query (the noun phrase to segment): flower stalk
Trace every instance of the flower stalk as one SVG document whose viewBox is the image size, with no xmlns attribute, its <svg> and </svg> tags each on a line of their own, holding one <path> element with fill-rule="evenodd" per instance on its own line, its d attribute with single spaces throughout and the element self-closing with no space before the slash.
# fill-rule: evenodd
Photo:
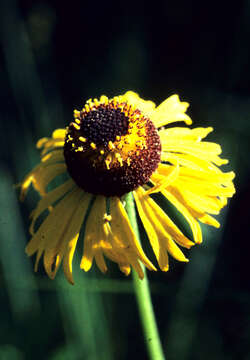
<svg viewBox="0 0 250 360">
<path fill-rule="evenodd" d="M 143 265 L 144 276 L 143 280 L 139 279 L 138 275 L 134 270 L 132 271 L 133 277 L 133 281 L 137 303 L 138 304 L 139 312 L 144 334 L 145 341 L 150 359 L 153 360 L 163 360 L 165 359 L 159 335 L 152 303 L 149 285 L 145 268 Z M 135 207 L 132 192 L 131 192 L 126 195 L 125 199 L 126 203 L 126 210 L 128 214 L 129 219 L 135 233 L 138 239 L 140 239 L 140 237 L 136 215 Z"/>
</svg>

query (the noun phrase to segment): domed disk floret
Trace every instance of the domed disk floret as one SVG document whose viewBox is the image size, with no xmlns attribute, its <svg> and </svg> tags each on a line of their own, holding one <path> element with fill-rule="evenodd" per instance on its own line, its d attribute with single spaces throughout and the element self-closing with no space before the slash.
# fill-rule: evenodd
<svg viewBox="0 0 250 360">
<path fill-rule="evenodd" d="M 108 196 L 121 196 L 148 182 L 150 177 L 157 167 L 160 161 L 161 149 L 161 145 L 159 136 L 155 127 L 151 120 L 143 115 L 139 110 L 124 102 L 119 101 L 119 97 L 110 100 L 103 96 L 100 100 L 88 101 L 82 111 L 74 111 L 75 120 L 68 127 L 64 148 L 64 152 L 65 160 L 69 173 L 79 187 L 90 193 Z"/>
</svg>

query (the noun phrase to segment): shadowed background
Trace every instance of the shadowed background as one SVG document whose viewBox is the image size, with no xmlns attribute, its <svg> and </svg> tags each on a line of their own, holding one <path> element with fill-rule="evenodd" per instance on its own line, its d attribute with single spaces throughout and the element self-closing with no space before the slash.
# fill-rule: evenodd
<svg viewBox="0 0 250 360">
<path fill-rule="evenodd" d="M 189 264 L 181 264 L 171 260 L 169 273 L 149 273 L 153 302 L 162 342 L 168 360 L 231 359 L 250 359 L 249 211 L 250 191 L 249 179 L 250 101 L 250 1 L 228 2 L 173 1 L 143 2 L 79 2 L 2 0 L 0 4 L 0 72 L 1 76 L 0 99 L 0 301 L 1 305 L 0 338 L 0 359 L 72 359 L 105 360 L 134 358 L 147 359 L 147 355 L 130 278 L 125 278 L 111 262 L 105 276 L 94 267 L 88 274 L 79 270 L 79 255 L 74 267 L 75 286 L 68 285 L 60 270 L 54 282 L 47 278 L 41 265 L 38 274 L 33 274 L 33 259 L 28 259 L 23 251 L 28 239 L 29 214 L 39 197 L 32 191 L 23 205 L 19 204 L 13 184 L 18 183 L 40 159 L 34 143 L 41 137 L 48 136 L 56 127 L 64 127 L 71 121 L 73 108 L 81 108 L 87 99 L 105 94 L 111 97 L 131 89 L 137 92 L 145 99 L 151 99 L 158 104 L 171 94 L 178 93 L 182 100 L 190 102 L 189 114 L 192 118 L 195 126 L 213 126 L 215 130 L 208 139 L 222 144 L 224 158 L 230 159 L 230 165 L 223 168 L 236 171 L 236 195 L 218 218 L 222 225 L 220 231 L 203 225 L 204 243 L 188 252 Z M 181 216 L 175 213 L 169 204 L 164 204 L 180 226 L 189 234 Z M 142 242 L 146 244 L 145 235 L 142 230 Z M 79 241 L 78 254 L 83 250 Z"/>
</svg>

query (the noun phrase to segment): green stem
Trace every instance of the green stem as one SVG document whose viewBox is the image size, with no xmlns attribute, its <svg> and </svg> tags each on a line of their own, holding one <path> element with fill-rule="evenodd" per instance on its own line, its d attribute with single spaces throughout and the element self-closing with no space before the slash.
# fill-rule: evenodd
<svg viewBox="0 0 250 360">
<path fill-rule="evenodd" d="M 136 297 L 145 338 L 150 360 L 165 360 L 160 340 L 157 326 L 153 308 L 151 298 L 150 292 L 149 285 L 146 272 L 143 266 L 144 275 L 144 280 L 139 279 L 137 274 L 133 269 L 133 280 Z M 136 213 L 134 201 L 132 193 L 127 194 L 125 199 L 126 203 L 126 209 L 130 222 L 137 237 L 140 239 L 140 237 L 137 220 L 136 219 Z"/>
</svg>

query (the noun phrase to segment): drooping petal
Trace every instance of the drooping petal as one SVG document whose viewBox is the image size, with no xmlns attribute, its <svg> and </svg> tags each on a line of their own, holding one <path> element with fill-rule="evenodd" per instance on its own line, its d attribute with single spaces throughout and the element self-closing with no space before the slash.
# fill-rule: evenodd
<svg viewBox="0 0 250 360">
<path fill-rule="evenodd" d="M 79 236 L 79 231 L 73 238 L 69 240 L 66 246 L 66 250 L 63 259 L 63 268 L 65 276 L 69 282 L 69 283 L 73 285 L 74 283 L 72 272 L 72 262 L 76 246 Z"/>
<path fill-rule="evenodd" d="M 106 212 L 106 198 L 103 196 L 97 196 L 95 199 L 91 209 L 91 211 L 88 217 L 86 225 L 84 241 L 84 246 L 83 255 L 80 266 L 84 271 L 89 271 L 92 265 L 95 254 L 105 247 L 109 248 L 110 246 L 107 241 L 107 235 L 104 230 L 105 221 L 104 216 Z M 100 254 L 98 258 L 100 261 Z"/>
<path fill-rule="evenodd" d="M 194 244 L 189 239 L 182 234 L 182 233 L 166 214 L 149 196 L 145 194 L 145 190 L 140 187 L 134 193 L 135 198 L 138 211 L 141 218 L 146 231 L 160 266 L 166 271 L 168 264 L 161 259 L 160 262 L 160 256 L 163 256 L 164 252 L 168 252 L 179 261 L 188 261 L 184 255 L 178 247 L 174 244 L 174 240 L 175 241 L 182 246 L 189 248 Z"/>
<path fill-rule="evenodd" d="M 213 127 L 203 128 L 196 128 L 192 129 L 184 127 L 175 127 L 173 128 L 166 128 L 159 130 L 159 135 L 161 139 L 162 143 L 175 140 L 177 141 L 179 140 L 183 141 L 184 140 L 189 140 L 197 142 L 206 137 L 209 133 L 213 131 Z"/>
<path fill-rule="evenodd" d="M 194 172 L 190 169 L 182 167 L 180 170 L 180 175 L 178 181 L 187 183 L 187 189 L 191 189 L 197 186 L 200 188 L 195 191 L 201 194 L 205 193 L 208 196 L 226 197 L 230 197 L 234 194 L 235 190 L 232 180 L 234 179 L 235 175 L 233 171 L 225 173 L 214 171 L 208 171 L 198 170 Z"/>
<path fill-rule="evenodd" d="M 29 230 L 32 236 L 34 235 L 34 226 L 36 221 L 43 211 L 50 208 L 54 203 L 62 197 L 70 190 L 75 186 L 75 184 L 70 178 L 69 180 L 56 188 L 45 195 L 38 203 L 36 208 L 32 211 L 31 215 L 32 221 Z"/>
<path fill-rule="evenodd" d="M 91 196 L 88 194 L 83 192 L 79 193 L 78 191 L 78 199 L 76 199 L 73 207 L 73 211 L 66 221 L 65 226 L 57 243 L 49 243 L 45 244 L 44 264 L 46 271 L 51 278 L 54 278 L 61 262 L 63 258 L 63 267 L 64 273 L 68 281 L 73 284 L 72 269 L 72 261 L 80 230 L 85 217 Z M 56 264 L 54 264 L 56 258 Z M 70 205 L 69 203 L 66 205 Z"/>
<path fill-rule="evenodd" d="M 66 133 L 66 129 L 55 129 L 52 134 L 52 138 L 49 138 L 45 137 L 38 140 L 36 145 L 39 149 L 45 146 L 46 142 L 53 139 L 57 141 L 63 141 L 65 138 Z"/>
<path fill-rule="evenodd" d="M 202 182 L 210 182 L 213 184 L 219 183 L 226 186 L 231 188 L 234 189 L 232 182 L 235 176 L 234 172 L 226 172 L 226 173 L 214 171 L 215 170 L 209 171 L 199 170 L 195 171 L 195 172 L 190 169 L 183 167 L 180 171 L 180 177 L 183 178 L 187 179 L 188 178 L 196 180 L 200 180 Z"/>
<path fill-rule="evenodd" d="M 49 164 L 47 167 L 47 163 L 41 163 L 38 165 L 26 176 L 21 184 L 20 200 L 23 201 L 27 193 L 29 186 L 32 184 L 36 191 L 42 196 L 46 195 L 47 189 L 46 189 L 49 183 L 57 176 L 65 172 L 66 170 L 66 166 L 64 163 L 60 164 Z"/>
<path fill-rule="evenodd" d="M 186 202 L 190 206 L 196 211 L 198 212 L 202 212 L 211 214 L 218 215 L 222 207 L 222 205 L 220 201 L 216 196 L 212 197 L 207 196 L 203 194 L 204 195 L 201 195 L 195 191 L 195 187 L 191 190 L 185 189 L 183 189 L 183 185 L 180 185 L 176 183 L 175 186 L 169 187 L 170 189 L 174 188 L 179 191 L 179 192 L 183 198 Z"/>
<path fill-rule="evenodd" d="M 112 244 L 110 248 L 103 248 L 103 251 L 106 257 L 112 261 L 118 264 L 119 267 L 127 276 L 130 272 L 130 265 L 127 259 L 126 254 L 124 251 L 124 249 L 119 247 L 112 248 Z M 129 272 L 128 270 L 129 268 Z"/>
<path fill-rule="evenodd" d="M 117 237 L 117 232 L 116 225 L 113 220 L 111 214 L 111 220 L 107 221 L 105 217 L 106 211 L 106 199 L 102 196 L 98 196 L 95 200 L 87 221 L 84 242 L 84 253 L 81 262 L 81 267 L 84 271 L 88 271 L 91 267 L 94 259 L 102 272 L 107 272 L 107 267 L 103 254 L 112 261 L 116 262 L 124 273 L 128 275 L 130 267 L 130 263 L 138 272 L 141 277 L 143 273 L 138 261 L 138 256 L 136 252 L 129 249 L 127 252 L 128 243 L 123 241 L 125 240 Z"/>
<path fill-rule="evenodd" d="M 57 150 L 52 151 L 41 157 L 41 162 L 45 164 L 46 162 L 46 166 L 50 165 L 52 163 L 60 162 L 64 162 L 64 157 L 63 150 L 61 149 Z"/>
<path fill-rule="evenodd" d="M 142 111 L 142 113 L 150 117 L 154 111 L 156 105 L 155 104 L 153 101 L 147 101 L 140 98 L 139 95 L 134 92 L 130 91 L 128 91 L 121 97 L 130 104 L 133 104 L 133 106 L 141 111 Z"/>
<path fill-rule="evenodd" d="M 52 137 L 50 138 L 43 138 L 39 139 L 36 145 L 38 149 L 41 149 L 41 156 L 43 156 L 49 152 L 49 151 L 64 147 L 65 136 L 66 134 L 66 129 L 57 129 L 52 133 Z"/>
<path fill-rule="evenodd" d="M 197 169 L 195 171 L 186 167 L 180 167 L 179 175 L 177 179 L 166 187 L 166 190 L 173 189 L 180 193 L 182 198 L 196 211 L 204 213 L 217 214 L 225 204 L 225 199 L 232 196 L 235 191 L 232 181 L 234 174 L 233 172 L 225 173 L 218 171 L 214 171 L 214 168 L 207 170 Z M 159 174 L 163 175 L 164 173 L 171 165 L 161 164 L 158 168 Z"/>
<path fill-rule="evenodd" d="M 26 247 L 25 252 L 30 256 L 37 252 L 37 262 L 36 267 L 37 267 L 39 258 L 41 257 L 42 253 L 46 250 L 47 254 L 54 250 L 58 245 L 67 225 L 71 219 L 78 202 L 79 196 L 81 196 L 82 192 L 80 189 L 76 188 L 71 192 L 64 197 L 53 209 L 41 225 L 37 231 L 33 236 Z"/>
<path fill-rule="evenodd" d="M 185 113 L 189 105 L 187 102 L 181 102 L 179 99 L 178 95 L 172 95 L 160 104 L 151 115 L 151 119 L 154 123 L 157 128 L 161 127 L 168 124 L 179 121 L 183 121 L 188 125 L 192 124 L 192 121 L 190 117 Z"/>
<path fill-rule="evenodd" d="M 198 128 L 194 129 L 176 128 L 171 129 L 164 129 L 159 132 L 162 142 L 163 152 L 161 157 L 162 161 L 171 163 L 176 160 L 180 166 L 179 177 L 166 188 L 175 198 L 180 203 L 191 213 L 202 222 L 217 227 L 219 226 L 219 222 L 207 214 L 218 214 L 222 207 L 226 205 L 228 197 L 231 197 L 235 191 L 234 186 L 232 181 L 235 176 L 233 172 L 225 173 L 220 170 L 216 165 L 226 164 L 227 160 L 221 159 L 219 156 L 221 149 L 219 145 L 213 143 L 201 141 L 213 128 Z M 172 165 L 165 164 L 160 164 L 157 171 L 161 175 Z"/>
<path fill-rule="evenodd" d="M 39 169 L 39 171 L 33 174 L 32 184 L 34 187 L 42 196 L 46 194 L 48 185 L 56 176 L 60 175 L 66 171 L 66 165 L 64 164 L 55 164 Z"/>
<path fill-rule="evenodd" d="M 174 141 L 170 141 L 162 144 L 162 148 L 163 152 L 168 153 L 188 154 L 194 156 L 198 157 L 198 158 L 203 160 L 210 161 L 215 164 L 220 166 L 228 162 L 226 159 L 222 159 L 217 155 L 221 154 L 221 149 L 220 145 L 210 142 L 195 142 L 189 140 L 185 141 L 180 141 L 178 142 Z"/>
<path fill-rule="evenodd" d="M 64 140 L 53 139 L 49 139 L 45 144 L 44 142 L 43 148 L 41 152 L 41 156 L 42 156 L 48 153 L 49 151 L 57 149 L 63 148 L 64 144 Z"/>
<path fill-rule="evenodd" d="M 162 244 L 164 243 L 166 235 L 165 236 L 163 242 L 161 238 L 162 233 L 159 233 L 160 228 L 157 228 L 157 224 L 151 223 L 145 211 L 139 198 L 138 199 L 137 191 L 134 191 L 134 196 L 139 214 L 141 220 L 148 236 L 151 245 L 161 270 L 164 271 L 168 271 L 169 268 L 168 257 L 166 249 Z"/>
<path fill-rule="evenodd" d="M 200 170 L 211 171 L 221 173 L 223 172 L 215 165 L 206 159 L 200 159 L 199 157 L 188 154 L 176 153 L 167 152 L 163 152 L 161 155 L 161 160 L 165 162 L 169 162 L 172 163 L 177 161 L 179 164 L 181 166 L 189 168 L 193 170 Z M 161 166 L 162 164 L 158 165 Z"/>
<path fill-rule="evenodd" d="M 160 192 L 163 190 L 178 178 L 179 174 L 179 165 L 178 163 L 173 161 L 174 165 L 175 166 L 167 166 L 161 165 L 162 172 L 161 173 L 157 172 L 153 173 L 150 179 L 154 184 L 154 186 L 148 190 L 147 190 L 146 194 L 148 195 L 154 193 Z"/>
<path fill-rule="evenodd" d="M 115 243 L 114 248 L 119 247 L 123 248 L 125 256 L 127 257 L 132 266 L 136 266 L 136 271 L 139 271 L 139 267 L 136 259 L 139 259 L 145 266 L 151 270 L 156 270 L 156 269 L 146 256 L 131 226 L 126 212 L 119 198 L 112 197 L 110 203 L 110 212 L 112 219 L 110 224 L 112 233 L 112 243 Z M 139 276 L 141 275 L 141 272 L 138 272 Z"/>
<path fill-rule="evenodd" d="M 95 255 L 95 260 L 97 265 L 100 270 L 104 273 L 107 271 L 107 266 L 103 255 L 103 251 L 101 249 L 97 249 L 99 250 L 96 250 Z"/>
<path fill-rule="evenodd" d="M 210 203 L 206 203 L 205 200 L 200 197 L 198 199 L 191 196 L 194 194 L 187 194 L 181 189 L 177 187 L 170 186 L 167 190 L 181 203 L 185 206 L 192 215 L 200 221 L 207 224 L 217 227 L 219 227 L 220 226 L 217 220 L 214 219 L 214 218 L 207 214 L 208 213 L 217 214 L 220 208 L 213 209 L 216 205 L 212 204 L 212 199 L 210 199 Z"/>
<path fill-rule="evenodd" d="M 202 234 L 200 226 L 197 220 L 182 203 L 168 191 L 163 189 L 162 193 L 176 208 L 185 218 L 189 224 L 193 234 L 194 240 L 197 244 L 202 242 Z"/>
<path fill-rule="evenodd" d="M 208 225 L 218 228 L 220 227 L 220 224 L 216 219 L 209 215 L 204 213 L 205 214 L 201 214 L 196 217 L 199 219 L 200 223 L 201 222 Z"/>
<path fill-rule="evenodd" d="M 84 193 L 83 197 L 81 199 L 78 203 L 78 207 L 73 215 L 72 219 L 67 228 L 62 240 L 61 253 L 61 258 L 64 254 L 63 265 L 64 273 L 69 282 L 73 284 L 72 269 L 72 261 L 75 249 L 81 228 L 92 196 L 88 193 Z M 70 241 L 67 240 L 70 239 Z"/>
</svg>

